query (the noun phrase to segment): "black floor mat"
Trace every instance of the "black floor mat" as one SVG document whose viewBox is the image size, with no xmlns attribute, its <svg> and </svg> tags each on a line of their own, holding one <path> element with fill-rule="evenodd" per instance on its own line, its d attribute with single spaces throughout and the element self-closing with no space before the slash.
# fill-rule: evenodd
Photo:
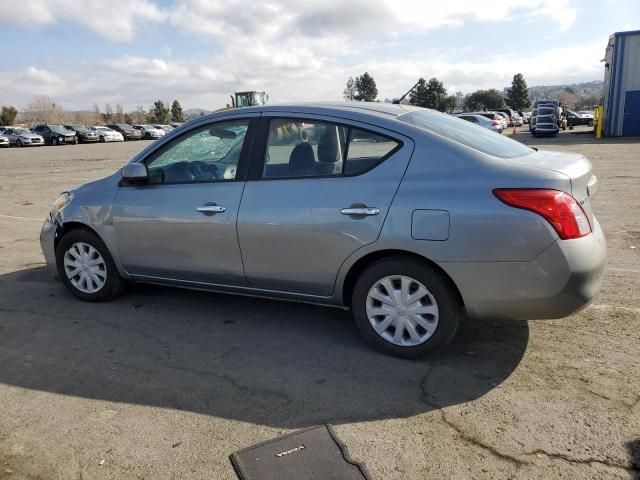
<svg viewBox="0 0 640 480">
<path fill-rule="evenodd" d="M 240 480 L 371 480 L 365 467 L 351 459 L 346 448 L 338 438 L 330 425 L 324 425 L 295 432 L 233 453 L 230 459 Z"/>
</svg>

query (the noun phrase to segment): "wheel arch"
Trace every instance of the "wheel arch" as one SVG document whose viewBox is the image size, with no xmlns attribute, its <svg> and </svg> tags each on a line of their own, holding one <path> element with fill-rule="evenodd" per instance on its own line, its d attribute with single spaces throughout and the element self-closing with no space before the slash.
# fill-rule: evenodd
<svg viewBox="0 0 640 480">
<path fill-rule="evenodd" d="M 464 301 L 459 289 L 449 274 L 438 264 L 425 256 L 409 251 L 398 249 L 384 249 L 368 253 L 360 258 L 351 265 L 345 276 L 341 286 L 342 290 L 342 300 L 345 305 L 351 306 L 352 293 L 358 278 L 367 267 L 380 259 L 392 256 L 402 256 L 408 258 L 417 259 L 428 264 L 440 272 L 443 276 L 450 284 L 454 291 L 461 306 L 464 308 Z"/>
<path fill-rule="evenodd" d="M 59 243 L 63 236 L 72 231 L 77 230 L 84 230 L 89 232 L 95 235 L 106 245 L 106 244 L 100 234 L 94 229 L 88 225 L 84 223 L 76 221 L 69 221 L 59 226 L 58 225 L 58 230 L 54 240 L 54 252 L 56 251 Z"/>
</svg>

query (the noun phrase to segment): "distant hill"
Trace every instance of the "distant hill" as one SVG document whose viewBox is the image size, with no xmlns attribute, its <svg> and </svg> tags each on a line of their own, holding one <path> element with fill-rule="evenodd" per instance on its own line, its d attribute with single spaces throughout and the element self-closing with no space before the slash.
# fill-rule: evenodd
<svg viewBox="0 0 640 480">
<path fill-rule="evenodd" d="M 600 103 L 603 93 L 603 86 L 604 82 L 600 80 L 594 80 L 594 81 L 579 83 L 560 85 L 538 86 L 529 87 L 529 96 L 532 102 L 537 100 L 551 98 L 560 100 L 560 102 L 565 104 L 572 109 L 589 109 Z M 505 86 L 504 93 L 506 94 L 507 88 Z"/>
<path fill-rule="evenodd" d="M 203 109 L 195 108 L 191 108 L 193 109 L 188 109 L 183 112 L 184 116 L 188 119 L 191 119 L 203 116 L 213 112 L 212 111 Z"/>
</svg>

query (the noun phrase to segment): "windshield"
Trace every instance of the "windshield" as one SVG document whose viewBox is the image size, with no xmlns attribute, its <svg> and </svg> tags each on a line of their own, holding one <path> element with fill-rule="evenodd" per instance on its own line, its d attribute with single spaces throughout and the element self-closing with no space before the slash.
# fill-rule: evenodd
<svg viewBox="0 0 640 480">
<path fill-rule="evenodd" d="M 33 132 L 23 128 L 17 128 L 13 130 L 19 135 L 23 135 L 32 134 Z"/>
<path fill-rule="evenodd" d="M 49 125 L 50 130 L 56 133 L 65 134 L 71 133 L 70 132 L 70 130 L 65 127 L 58 125 Z"/>
<path fill-rule="evenodd" d="M 530 148 L 490 130 L 449 115 L 429 110 L 420 110 L 398 116 L 399 120 L 439 135 L 489 155 L 501 158 L 513 158 L 534 153 Z"/>
</svg>

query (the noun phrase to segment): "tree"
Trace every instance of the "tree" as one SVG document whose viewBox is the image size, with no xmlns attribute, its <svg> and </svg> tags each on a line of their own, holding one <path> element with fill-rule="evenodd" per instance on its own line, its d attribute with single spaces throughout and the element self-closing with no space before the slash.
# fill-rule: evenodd
<svg viewBox="0 0 640 480">
<path fill-rule="evenodd" d="M 130 125 L 134 123 L 132 115 L 129 113 L 125 113 L 124 116 L 124 123 Z"/>
<path fill-rule="evenodd" d="M 184 122 L 183 110 L 178 100 L 174 100 L 171 106 L 171 120 L 174 122 Z"/>
<path fill-rule="evenodd" d="M 113 111 L 111 106 L 108 102 L 105 105 L 105 113 L 101 114 L 102 121 L 106 123 L 108 123 L 112 121 L 113 117 Z"/>
<path fill-rule="evenodd" d="M 346 86 L 343 92 L 343 96 L 344 100 L 348 101 L 352 101 L 354 100 L 355 92 L 355 82 L 353 78 L 354 77 L 349 77 L 349 78 L 346 83 Z"/>
<path fill-rule="evenodd" d="M 519 73 L 514 75 L 512 83 L 512 87 L 508 89 L 506 102 L 509 107 L 516 111 L 521 111 L 531 107 L 531 102 L 529 98 L 527 84 L 522 74 Z"/>
<path fill-rule="evenodd" d="M 123 108 L 121 104 L 116 104 L 116 108 L 114 118 L 115 123 L 123 123 L 124 119 L 124 115 Z"/>
<path fill-rule="evenodd" d="M 150 115 L 153 119 L 153 123 L 157 123 L 161 124 L 166 123 L 170 120 L 170 112 L 169 110 L 162 100 L 157 100 L 154 104 Z"/>
<path fill-rule="evenodd" d="M 7 107 L 3 106 L 1 111 L 0 118 L 0 125 L 7 126 L 11 126 L 14 122 L 18 112 L 16 108 L 12 106 Z"/>
<path fill-rule="evenodd" d="M 478 111 L 486 108 L 487 110 L 502 108 L 504 107 L 504 100 L 501 94 L 495 89 L 490 89 L 488 90 L 479 90 L 465 97 L 464 106 L 467 111 Z"/>
<path fill-rule="evenodd" d="M 420 78 L 416 87 L 410 95 L 409 102 L 414 105 L 437 110 L 443 112 L 455 108 L 455 97 L 453 97 L 453 106 L 451 106 L 451 101 L 443 84 L 443 83 L 436 78 L 432 78 L 427 83 L 424 78 Z"/>
<path fill-rule="evenodd" d="M 143 108 L 142 106 L 137 106 L 135 111 L 130 113 L 133 120 L 132 124 L 142 124 L 145 122 L 146 118 L 146 113 Z"/>
<path fill-rule="evenodd" d="M 457 106 L 457 96 L 455 95 L 449 95 L 451 96 L 447 96 L 445 100 L 444 105 L 446 107 L 444 111 L 450 112 L 456 110 Z"/>
<path fill-rule="evenodd" d="M 36 124 L 41 123 L 62 123 L 64 119 L 64 111 L 62 107 L 54 102 L 50 97 L 41 95 L 39 96 L 35 96 L 33 101 L 24 108 L 22 117 L 26 123 Z"/>
<path fill-rule="evenodd" d="M 97 103 L 93 103 L 92 110 L 93 110 L 94 120 L 96 123 L 101 121 L 101 117 L 100 108 L 98 104 Z"/>
<path fill-rule="evenodd" d="M 356 78 L 354 82 L 354 94 L 353 99 L 359 101 L 367 101 L 372 102 L 376 100 L 378 93 L 375 81 L 366 71 L 364 74 Z"/>
</svg>

